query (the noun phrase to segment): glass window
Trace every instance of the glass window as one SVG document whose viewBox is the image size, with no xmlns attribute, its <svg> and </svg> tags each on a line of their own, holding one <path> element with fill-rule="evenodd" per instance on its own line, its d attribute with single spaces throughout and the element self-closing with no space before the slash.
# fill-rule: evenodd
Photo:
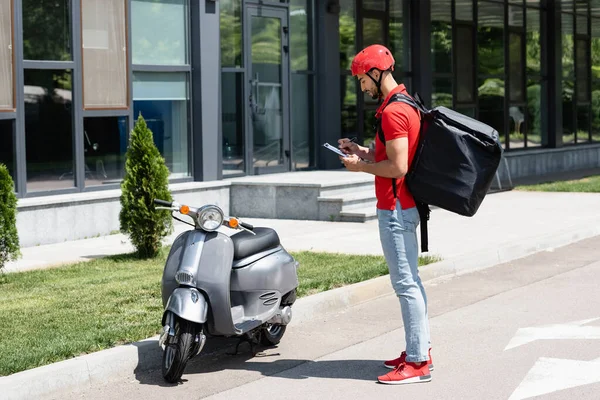
<svg viewBox="0 0 600 400">
<path fill-rule="evenodd" d="M 186 176 L 190 175 L 189 160 L 189 130 L 188 111 L 189 93 L 188 74 L 184 72 L 178 73 L 136 72 L 133 77 L 134 118 L 141 114 L 146 121 L 148 127 L 152 130 L 155 144 L 164 158 L 173 178 Z"/>
<path fill-rule="evenodd" d="M 126 22 L 125 17 L 125 2 L 121 0 L 82 0 L 82 25 L 84 108 L 128 108 L 127 50 Z"/>
<path fill-rule="evenodd" d="M 220 12 L 220 34 L 221 56 L 221 63 L 222 67 L 243 67 L 242 46 L 242 25 L 241 0 L 222 0 L 219 2 Z"/>
<path fill-rule="evenodd" d="M 523 37 L 521 33 L 510 32 L 509 37 L 509 56 L 510 80 L 509 78 L 510 86 L 510 102 L 524 102 L 524 90 L 523 92 L 524 82 L 522 53 L 523 45 Z"/>
<path fill-rule="evenodd" d="M 591 69 L 592 76 L 591 83 L 591 101 L 592 105 L 591 109 L 592 117 L 592 140 L 596 141 L 600 141 L 600 19 L 593 19 L 592 24 L 591 53 L 591 60 L 592 64 Z"/>
<path fill-rule="evenodd" d="M 340 0 L 339 26 L 340 32 L 340 70 L 349 70 L 353 58 L 356 53 L 356 35 L 355 12 L 355 0 Z"/>
<path fill-rule="evenodd" d="M 524 21 L 524 11 L 523 7 L 520 7 L 509 5 L 508 12 L 508 18 L 509 26 L 516 27 L 523 27 Z"/>
<path fill-rule="evenodd" d="M 0 163 L 6 165 L 14 182 L 16 177 L 15 177 L 14 136 L 13 132 L 14 122 L 13 120 L 0 120 Z"/>
<path fill-rule="evenodd" d="M 342 126 L 342 135 L 347 137 L 358 136 L 358 113 L 357 100 L 358 82 L 355 77 L 349 75 L 341 76 L 341 82 L 340 82 L 342 106 L 341 116 Z"/>
<path fill-rule="evenodd" d="M 385 1 L 377 0 L 363 0 L 363 9 L 369 10 L 384 11 L 385 11 Z"/>
<path fill-rule="evenodd" d="M 26 144 L 27 192 L 40 191 L 74 187 L 73 143 L 72 82 L 72 70 L 33 70 L 25 69 L 24 76 L 25 123 Z"/>
<path fill-rule="evenodd" d="M 541 63 L 540 18 L 540 11 L 536 9 L 527 9 L 526 15 L 527 19 L 526 40 L 526 62 L 527 74 L 531 74 L 539 76 L 541 72 Z"/>
<path fill-rule="evenodd" d="M 244 103 L 243 88 L 244 84 L 243 73 L 235 72 L 223 72 L 221 76 L 222 96 L 222 121 L 223 143 L 223 175 L 228 175 L 242 172 L 245 170 L 244 161 L 245 154 L 244 131 Z"/>
<path fill-rule="evenodd" d="M 567 79 L 563 79 L 562 84 L 562 95 L 563 127 L 563 143 L 570 143 L 574 142 L 575 129 L 574 118 L 575 118 L 574 113 L 574 81 Z"/>
<path fill-rule="evenodd" d="M 541 86 L 539 80 L 530 79 L 528 80 L 527 93 L 527 113 L 526 117 L 527 125 L 526 125 L 528 141 L 528 147 L 540 146 L 543 144 L 541 124 L 542 119 L 541 116 Z"/>
<path fill-rule="evenodd" d="M 474 77 L 475 73 L 474 68 L 474 55 L 473 46 L 474 28 L 470 25 L 456 25 L 456 31 L 457 39 L 455 45 L 456 49 L 457 69 L 456 73 L 457 83 L 457 102 L 466 103 L 474 103 Z"/>
<path fill-rule="evenodd" d="M 13 42 L 12 37 L 13 31 L 12 22 L 13 18 L 12 13 L 11 1 L 4 1 L 0 3 L 0 110 L 9 110 L 14 108 L 14 99 L 13 52 Z"/>
<path fill-rule="evenodd" d="M 363 118 L 364 145 L 369 147 L 375 139 L 376 131 L 375 132 L 376 117 L 375 119 L 376 109 L 365 109 L 363 112 Z"/>
<path fill-rule="evenodd" d="M 188 65 L 188 55 L 189 19 L 188 0 L 132 0 L 131 4 L 132 44 L 132 64 Z"/>
<path fill-rule="evenodd" d="M 363 18 L 363 47 L 365 47 L 374 44 L 381 44 L 385 45 L 384 36 L 385 34 L 384 29 L 384 25 L 383 21 L 379 19 L 367 18 Z"/>
<path fill-rule="evenodd" d="M 588 33 L 588 17 L 585 15 L 577 15 L 576 18 L 576 33 L 579 34 L 587 35 Z"/>
<path fill-rule="evenodd" d="M 487 124 L 497 130 L 502 138 L 504 135 L 504 128 L 505 124 L 504 115 L 504 102 L 505 84 L 503 80 L 499 78 L 480 78 L 478 84 L 478 96 L 479 112 L 478 119 L 482 122 Z"/>
<path fill-rule="evenodd" d="M 573 18 L 573 14 L 567 14 L 563 13 L 561 16 L 562 32 L 562 61 L 563 77 L 567 78 L 569 77 L 573 77 L 574 73 L 574 53 Z"/>
<path fill-rule="evenodd" d="M 451 13 L 451 4 L 450 0 L 444 1 L 439 1 L 432 5 L 432 11 L 431 22 L 432 30 L 431 37 L 432 43 L 433 73 L 452 73 L 452 36 Z"/>
<path fill-rule="evenodd" d="M 313 131 L 312 126 L 312 84 L 313 77 L 310 75 L 293 73 L 291 85 L 291 102 L 293 105 L 291 117 L 292 151 L 294 167 L 298 169 L 310 167 L 311 132 Z"/>
<path fill-rule="evenodd" d="M 309 40 L 308 25 L 308 13 L 307 0 L 292 0 L 290 6 L 290 41 L 291 63 L 291 70 L 309 70 L 309 59 L 308 44 Z"/>
<path fill-rule="evenodd" d="M 452 83 L 452 79 L 448 77 L 449 78 L 434 78 L 433 83 L 432 103 L 434 107 L 439 106 L 444 106 L 450 108 L 454 107 L 453 106 Z"/>
<path fill-rule="evenodd" d="M 576 41 L 576 68 L 577 74 L 576 78 L 577 88 L 577 101 L 581 103 L 587 103 L 589 100 L 589 76 L 590 66 L 588 60 L 589 50 L 590 46 L 587 38 L 578 38 Z"/>
<path fill-rule="evenodd" d="M 509 130 L 510 148 L 520 148 L 524 147 L 525 117 L 525 112 L 524 108 L 516 105 L 511 105 L 509 108 Z"/>
<path fill-rule="evenodd" d="M 84 118 L 85 185 L 92 186 L 120 182 L 124 175 L 125 155 L 127 150 L 128 138 L 128 117 L 95 117 L 93 118 Z"/>
<path fill-rule="evenodd" d="M 23 36 L 23 56 L 25 60 L 42 60 L 63 61 L 72 60 L 71 51 L 71 0 L 22 0 Z"/>
<path fill-rule="evenodd" d="M 590 140 L 590 124 L 589 117 L 590 119 L 589 105 L 579 105 L 577 108 L 577 143 L 586 142 Z"/>
<path fill-rule="evenodd" d="M 405 25 L 403 19 L 404 12 L 403 11 L 403 0 L 390 0 L 389 7 L 390 7 L 389 14 L 389 24 L 388 28 L 389 32 L 389 38 L 390 50 L 394 56 L 396 64 L 396 69 L 403 70 L 408 70 L 408 61 L 405 57 L 404 50 Z"/>
<path fill-rule="evenodd" d="M 479 1 L 478 6 L 478 48 L 479 70 L 480 75 L 500 75 L 504 74 L 504 49 L 503 45 L 504 7 L 502 4 Z"/>
<path fill-rule="evenodd" d="M 455 17 L 457 20 L 464 21 L 473 22 L 473 0 L 455 0 Z"/>
</svg>

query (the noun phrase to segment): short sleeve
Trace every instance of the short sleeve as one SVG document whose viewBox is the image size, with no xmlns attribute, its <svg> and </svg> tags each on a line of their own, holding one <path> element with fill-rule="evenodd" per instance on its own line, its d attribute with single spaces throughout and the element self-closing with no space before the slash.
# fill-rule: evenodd
<svg viewBox="0 0 600 400">
<path fill-rule="evenodd" d="M 382 115 L 381 126 L 385 136 L 386 141 L 397 139 L 403 137 L 408 137 L 408 132 L 410 127 L 409 118 L 407 111 L 409 111 L 405 105 L 401 103 L 395 103 L 388 106 Z"/>
</svg>

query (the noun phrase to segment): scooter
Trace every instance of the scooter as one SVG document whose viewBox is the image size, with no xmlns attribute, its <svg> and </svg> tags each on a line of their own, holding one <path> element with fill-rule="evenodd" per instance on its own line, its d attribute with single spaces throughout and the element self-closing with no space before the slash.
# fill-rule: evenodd
<svg viewBox="0 0 600 400">
<path fill-rule="evenodd" d="M 162 299 L 164 310 L 159 345 L 163 348 L 162 367 L 163 378 L 171 384 L 179 381 L 189 360 L 200 354 L 205 344 L 207 336 L 240 338 L 238 345 L 245 341 L 250 343 L 253 353 L 255 345 L 273 346 L 280 342 L 292 317 L 291 306 L 295 303 L 298 284 L 297 269 L 299 264 L 283 247 L 275 230 L 265 227 L 255 227 L 234 217 L 225 217 L 223 212 L 218 206 L 211 204 L 196 208 L 155 198 L 156 209 L 170 210 L 174 219 L 192 225 L 194 229 L 183 232 L 175 239 L 166 261 L 161 282 Z M 238 232 L 231 235 L 224 234 L 229 231 L 222 226 Z M 181 219 L 178 215 L 189 217 L 192 222 Z"/>
</svg>

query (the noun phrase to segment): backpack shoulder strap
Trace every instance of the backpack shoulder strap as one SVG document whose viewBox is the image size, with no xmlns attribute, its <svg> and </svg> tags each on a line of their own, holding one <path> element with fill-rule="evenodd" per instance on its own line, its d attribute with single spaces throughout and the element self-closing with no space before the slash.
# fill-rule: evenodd
<svg viewBox="0 0 600 400">
<path fill-rule="evenodd" d="M 395 93 L 390 99 L 386 105 L 386 107 L 392 103 L 399 102 L 407 104 L 411 106 L 416 109 L 421 117 L 425 114 L 429 113 L 429 110 L 424 106 L 421 97 L 417 92 L 413 98 L 402 93 Z M 385 145 L 386 141 L 383 131 L 381 127 L 381 117 L 377 122 L 376 131 L 379 138 L 381 142 Z"/>
</svg>

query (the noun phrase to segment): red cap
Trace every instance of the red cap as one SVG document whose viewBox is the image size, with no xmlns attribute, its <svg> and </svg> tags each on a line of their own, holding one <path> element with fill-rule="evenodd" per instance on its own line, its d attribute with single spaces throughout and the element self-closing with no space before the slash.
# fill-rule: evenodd
<svg viewBox="0 0 600 400">
<path fill-rule="evenodd" d="M 351 71 L 353 76 L 360 74 L 364 74 L 375 68 L 382 71 L 393 70 L 395 63 L 395 61 L 390 51 L 384 46 L 375 44 L 367 47 L 357 54 L 354 58 L 351 65 Z"/>
</svg>

